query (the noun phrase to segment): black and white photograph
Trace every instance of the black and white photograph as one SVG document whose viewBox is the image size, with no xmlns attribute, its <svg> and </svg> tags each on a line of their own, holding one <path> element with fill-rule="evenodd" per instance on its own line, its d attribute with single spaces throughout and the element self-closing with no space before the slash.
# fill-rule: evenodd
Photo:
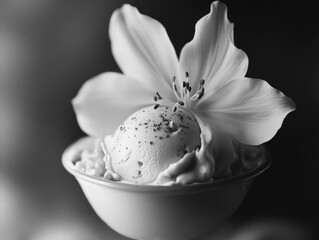
<svg viewBox="0 0 319 240">
<path fill-rule="evenodd" d="M 0 0 L 0 240 L 278 240 L 319 240 L 319 17 L 316 4 L 310 1 L 148 0 Z"/>
</svg>

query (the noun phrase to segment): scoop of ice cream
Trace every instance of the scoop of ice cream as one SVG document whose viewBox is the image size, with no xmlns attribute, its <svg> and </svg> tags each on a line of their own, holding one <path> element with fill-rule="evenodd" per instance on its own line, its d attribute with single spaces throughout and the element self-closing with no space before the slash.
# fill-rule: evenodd
<svg viewBox="0 0 319 240">
<path fill-rule="evenodd" d="M 197 148 L 190 152 L 188 152 L 180 159 L 173 163 L 169 164 L 169 166 L 159 173 L 155 180 L 145 184 L 160 185 L 181 185 L 212 181 L 229 177 L 237 176 L 255 169 L 266 161 L 267 156 L 263 146 L 250 146 L 244 145 L 230 139 L 226 139 L 222 140 L 221 137 L 213 133 L 209 127 L 199 119 L 197 119 L 201 131 L 200 136 L 201 143 L 199 149 Z M 111 156 L 108 151 L 105 143 L 113 147 L 116 142 L 115 136 L 106 136 L 105 140 L 88 137 L 81 139 L 72 145 L 72 154 L 77 156 L 74 164 L 76 169 L 89 175 L 113 181 L 120 181 L 124 183 L 137 183 L 130 180 L 125 181 L 125 179 L 115 172 L 112 165 Z"/>
<path fill-rule="evenodd" d="M 174 108 L 174 106 L 165 105 L 161 105 L 155 109 L 153 106 L 147 107 L 136 112 L 129 117 L 119 126 L 114 135 L 105 137 L 105 143 L 113 170 L 126 181 L 139 184 L 147 184 L 153 182 L 163 170 L 167 169 L 170 165 L 179 161 L 186 154 L 200 147 L 201 143 L 200 135 L 201 131 L 195 116 L 189 111 L 182 107 Z"/>
</svg>

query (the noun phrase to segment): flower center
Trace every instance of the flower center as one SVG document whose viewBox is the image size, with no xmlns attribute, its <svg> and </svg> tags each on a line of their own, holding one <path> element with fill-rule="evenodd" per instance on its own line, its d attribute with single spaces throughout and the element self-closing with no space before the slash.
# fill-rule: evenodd
<svg viewBox="0 0 319 240">
<path fill-rule="evenodd" d="M 182 84 L 182 89 L 178 89 L 177 85 L 176 84 L 176 76 L 173 76 L 172 81 L 172 85 L 173 91 L 177 99 L 177 101 L 174 106 L 174 112 L 176 111 L 178 106 L 183 106 L 191 101 L 193 102 L 198 101 L 202 98 L 205 92 L 205 88 L 204 87 L 205 81 L 204 79 L 200 80 L 200 82 L 198 90 L 192 95 L 191 96 L 192 87 L 190 86 L 189 79 L 189 73 L 185 71 L 185 79 Z M 157 109 L 160 105 L 159 100 L 163 99 L 162 98 L 158 92 L 156 92 L 156 97 L 155 95 L 154 100 L 156 103 L 153 109 Z"/>
</svg>

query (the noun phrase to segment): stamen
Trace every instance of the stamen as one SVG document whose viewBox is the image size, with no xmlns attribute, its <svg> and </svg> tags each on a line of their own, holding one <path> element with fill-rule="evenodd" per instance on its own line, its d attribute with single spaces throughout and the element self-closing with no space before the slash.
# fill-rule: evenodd
<svg viewBox="0 0 319 240">
<path fill-rule="evenodd" d="M 182 82 L 182 87 L 180 90 L 180 85 L 177 86 L 176 81 L 176 76 L 172 76 L 172 85 L 174 93 L 177 99 L 177 101 L 174 105 L 173 107 L 173 111 L 176 112 L 178 107 L 184 106 L 184 105 L 188 106 L 190 104 L 189 100 L 194 101 L 200 100 L 204 95 L 205 91 L 204 85 L 206 80 L 202 79 L 199 82 L 198 90 L 191 96 L 190 93 L 192 91 L 192 87 L 190 86 L 189 77 L 190 77 L 188 72 L 185 72 L 185 81 Z M 160 105 L 161 102 L 159 102 L 162 98 L 159 93 L 160 92 L 156 92 L 156 95 L 154 96 L 154 100 L 156 103 L 153 109 L 157 109 Z"/>
<path fill-rule="evenodd" d="M 185 75 L 187 82 L 189 81 L 189 74 L 186 70 Z"/>
<path fill-rule="evenodd" d="M 176 76 L 173 76 L 172 81 L 174 84 L 176 80 Z"/>
<path fill-rule="evenodd" d="M 175 113 L 177 109 L 180 105 L 179 101 L 180 102 L 179 100 L 177 103 L 175 103 L 173 110 Z"/>
<path fill-rule="evenodd" d="M 203 79 L 201 80 L 200 81 L 200 87 L 201 87 L 205 84 L 205 80 Z"/>
<path fill-rule="evenodd" d="M 157 91 L 156 94 L 159 100 L 163 99 L 162 98 Z"/>
<path fill-rule="evenodd" d="M 206 89 L 202 88 L 200 93 L 199 94 L 198 99 L 201 99 L 202 98 L 204 94 L 204 90 Z"/>
<path fill-rule="evenodd" d="M 195 93 L 191 98 L 192 101 L 194 101 L 198 99 L 199 95 L 200 94 Z"/>
<path fill-rule="evenodd" d="M 163 99 L 162 98 L 157 91 L 156 94 L 158 96 L 154 96 L 154 101 L 157 102 L 159 100 Z M 154 107 L 155 111 L 160 105 L 159 103 L 156 103 Z"/>
<path fill-rule="evenodd" d="M 177 102 L 182 106 L 184 106 L 184 102 L 180 100 L 180 101 Z"/>
<path fill-rule="evenodd" d="M 154 107 L 155 111 L 160 105 L 160 104 L 156 104 Z"/>
<path fill-rule="evenodd" d="M 189 74 L 186 70 L 185 75 L 186 80 L 184 85 L 184 81 L 183 84 L 184 90 L 183 94 L 184 98 L 189 98 L 190 87 L 189 80 Z"/>
<path fill-rule="evenodd" d="M 187 87 L 186 86 L 186 82 L 184 80 L 183 82 L 183 88 Z"/>
<path fill-rule="evenodd" d="M 178 90 L 175 82 L 176 80 L 176 76 L 173 76 L 172 80 L 173 88 L 174 93 L 177 99 L 180 99 L 178 92 Z"/>
<path fill-rule="evenodd" d="M 174 108 L 174 112 L 176 112 L 177 108 L 180 106 L 184 106 L 185 104 L 183 101 L 179 100 L 176 104 L 175 102 Z"/>
<path fill-rule="evenodd" d="M 198 89 L 197 91 L 191 98 L 192 101 L 199 100 L 203 97 L 205 91 L 204 84 L 205 84 L 205 80 L 203 78 L 201 81 L 200 79 L 200 84 Z"/>
</svg>

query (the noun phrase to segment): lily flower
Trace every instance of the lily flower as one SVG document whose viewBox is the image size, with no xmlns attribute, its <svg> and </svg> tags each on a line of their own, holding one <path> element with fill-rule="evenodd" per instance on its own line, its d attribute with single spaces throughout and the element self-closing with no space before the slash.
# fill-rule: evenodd
<svg viewBox="0 0 319 240">
<path fill-rule="evenodd" d="M 217 1 L 212 3 L 210 12 L 199 20 L 196 25 L 194 38 L 182 48 L 179 59 L 165 29 L 159 22 L 147 16 L 140 14 L 137 9 L 127 4 L 114 12 L 110 20 L 109 31 L 112 53 L 123 74 L 114 72 L 103 73 L 87 81 L 73 100 L 73 105 L 79 125 L 84 132 L 93 137 L 103 137 L 114 132 L 119 125 L 129 116 L 136 111 L 152 104 L 157 106 L 153 99 L 158 100 L 158 96 L 175 103 L 175 107 L 184 107 L 190 110 L 213 130 L 222 131 L 243 144 L 258 145 L 270 140 L 277 132 L 287 114 L 294 110 L 295 106 L 292 100 L 263 80 L 246 77 L 248 65 L 248 56 L 234 45 L 233 26 L 227 18 L 227 7 L 222 3 Z"/>
</svg>

